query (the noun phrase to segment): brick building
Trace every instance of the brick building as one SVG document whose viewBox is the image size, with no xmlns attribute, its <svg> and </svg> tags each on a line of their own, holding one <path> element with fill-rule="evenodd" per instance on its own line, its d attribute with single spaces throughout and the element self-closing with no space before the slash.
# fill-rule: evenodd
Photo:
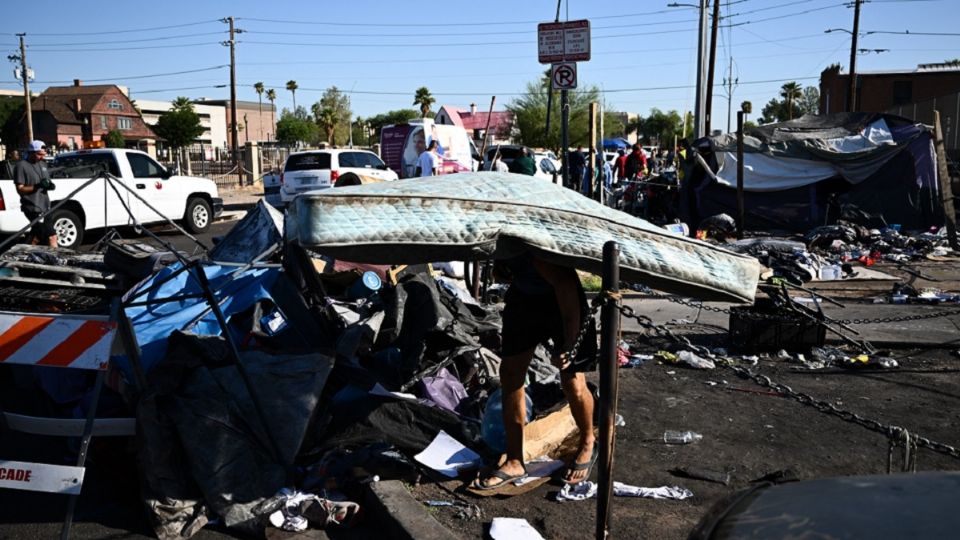
<svg viewBox="0 0 960 540">
<path fill-rule="evenodd" d="M 259 102 L 237 100 L 238 146 L 243 147 L 246 142 L 256 142 L 270 141 L 275 139 L 276 116 L 274 107 L 269 101 Z M 195 104 L 224 107 L 225 112 L 227 149 L 231 147 L 232 143 L 230 100 L 215 100 L 204 98 L 194 100 Z"/>
<path fill-rule="evenodd" d="M 80 80 L 74 80 L 74 85 L 63 87 L 49 87 L 32 101 L 34 137 L 59 149 L 71 150 L 83 147 L 84 142 L 98 141 L 111 130 L 120 131 L 129 146 L 136 146 L 143 140 L 155 141 L 156 137 L 126 94 L 117 85 L 97 85 L 83 86 Z"/>
<path fill-rule="evenodd" d="M 948 63 L 938 64 L 920 64 L 915 70 L 871 71 L 857 73 L 856 104 L 854 110 L 864 112 L 883 112 L 899 106 L 925 101 L 960 92 L 960 64 Z M 820 80 L 820 114 L 827 114 L 846 111 L 847 96 L 849 89 L 849 73 L 841 74 L 839 65 L 833 65 L 822 72 Z"/>
</svg>

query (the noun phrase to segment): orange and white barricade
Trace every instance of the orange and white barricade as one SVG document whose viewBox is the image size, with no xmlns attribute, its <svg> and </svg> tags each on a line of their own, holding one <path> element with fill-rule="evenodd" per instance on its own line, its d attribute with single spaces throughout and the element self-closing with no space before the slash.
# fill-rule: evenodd
<svg viewBox="0 0 960 540">
<path fill-rule="evenodd" d="M 107 419 L 95 419 L 96 410 L 117 332 L 117 322 L 110 317 L 103 316 L 0 312 L 0 365 L 12 364 L 59 367 L 69 369 L 96 370 L 97 374 L 92 401 L 86 419 L 45 418 L 8 413 L 0 410 L 0 429 L 33 434 L 82 438 L 76 466 L 69 466 L 0 460 L 0 489 L 5 488 L 70 495 L 61 538 L 68 539 L 77 497 L 81 492 L 85 469 L 84 465 L 92 436 L 133 436 L 135 423 L 133 418 Z"/>
</svg>

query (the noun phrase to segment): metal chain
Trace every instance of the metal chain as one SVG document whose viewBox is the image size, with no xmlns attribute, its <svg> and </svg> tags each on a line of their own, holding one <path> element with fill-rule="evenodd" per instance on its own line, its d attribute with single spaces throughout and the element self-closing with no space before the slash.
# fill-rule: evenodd
<svg viewBox="0 0 960 540">
<path fill-rule="evenodd" d="M 790 397 L 803 404 L 811 406 L 823 413 L 832 415 L 870 430 L 884 435 L 890 439 L 903 437 L 907 430 L 899 426 L 885 424 L 836 407 L 832 404 L 818 399 L 808 394 L 796 391 L 786 385 L 772 381 L 768 376 L 752 373 L 746 369 L 733 363 L 729 358 L 718 363 L 725 366 L 742 376 L 749 379 L 760 385 Z M 653 331 L 659 336 L 667 337 L 697 353 L 711 357 L 715 356 L 708 348 L 691 343 L 685 336 L 678 336 L 668 328 L 654 323 L 646 316 L 637 314 L 631 306 L 621 306 L 620 310 L 623 316 L 636 320 L 642 327 Z M 911 432 L 912 444 L 943 454 L 960 459 L 960 450 L 952 446 L 934 441 Z"/>
<path fill-rule="evenodd" d="M 767 376 L 752 372 L 740 366 L 729 364 L 728 367 L 742 377 L 749 379 L 759 385 L 770 389 L 787 396 L 803 404 L 811 406 L 823 413 L 832 415 L 848 422 L 854 423 L 869 430 L 882 434 L 891 439 L 905 439 L 904 433 L 909 433 L 909 439 L 918 447 L 922 447 L 960 460 L 960 450 L 952 446 L 934 441 L 911 432 L 899 426 L 881 423 L 852 412 L 840 409 L 831 403 L 815 398 L 811 395 L 796 391 L 787 385 L 773 381 Z"/>
<path fill-rule="evenodd" d="M 896 317 L 889 317 L 870 319 L 862 319 L 834 320 L 843 324 L 865 325 L 863 324 L 875 324 L 924 320 L 960 315 L 960 308 L 940 312 L 921 315 L 911 315 Z"/>
<path fill-rule="evenodd" d="M 592 299 L 590 312 L 582 317 L 581 327 L 575 340 L 571 348 L 566 351 L 559 354 L 560 358 L 574 362 L 585 337 L 594 319 L 600 308 L 609 297 L 599 294 Z"/>
</svg>

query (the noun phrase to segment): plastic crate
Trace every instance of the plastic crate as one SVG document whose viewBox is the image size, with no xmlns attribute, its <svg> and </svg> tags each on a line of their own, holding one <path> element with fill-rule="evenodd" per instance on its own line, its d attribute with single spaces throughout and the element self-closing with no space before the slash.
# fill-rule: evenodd
<svg viewBox="0 0 960 540">
<path fill-rule="evenodd" d="M 731 309 L 729 321 L 729 334 L 731 349 L 741 352 L 750 353 L 783 350 L 807 353 L 810 347 L 823 346 L 825 340 L 826 328 L 823 324 L 808 317 L 778 308 L 767 299 L 759 299 L 754 306 Z M 818 314 L 813 317 L 822 322 L 822 317 Z"/>
</svg>

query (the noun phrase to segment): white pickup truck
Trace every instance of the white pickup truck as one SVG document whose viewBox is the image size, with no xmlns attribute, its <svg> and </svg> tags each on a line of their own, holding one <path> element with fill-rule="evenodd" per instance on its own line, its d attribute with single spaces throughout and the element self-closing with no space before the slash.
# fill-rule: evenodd
<svg viewBox="0 0 960 540">
<path fill-rule="evenodd" d="M 108 227 L 130 225 L 134 223 L 131 213 L 138 223 L 146 224 L 160 222 L 166 219 L 181 220 L 184 227 L 192 233 L 201 233 L 209 228 L 214 218 L 222 212 L 223 206 L 216 184 L 209 179 L 174 175 L 143 151 L 123 149 L 95 149 L 59 154 L 48 166 L 56 189 L 49 192 L 52 206 L 101 171 L 109 172 L 145 200 L 163 215 L 150 209 L 129 191 L 118 185 L 115 192 L 102 180 L 95 181 L 79 192 L 61 208 L 51 213 L 47 218 L 57 233 L 59 246 L 73 248 L 80 246 L 85 231 Z M 20 198 L 12 180 L 0 180 L 0 234 L 13 234 L 27 225 L 28 221 L 20 210 Z M 123 203 L 131 210 L 126 210 Z"/>
</svg>

